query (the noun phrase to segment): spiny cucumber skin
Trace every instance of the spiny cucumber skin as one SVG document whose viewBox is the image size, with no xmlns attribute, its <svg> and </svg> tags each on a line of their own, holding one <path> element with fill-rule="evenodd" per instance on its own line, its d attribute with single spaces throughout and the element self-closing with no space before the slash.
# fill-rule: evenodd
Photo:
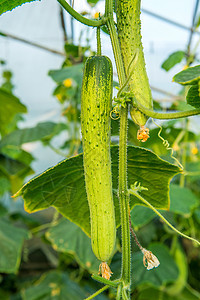
<svg viewBox="0 0 200 300">
<path fill-rule="evenodd" d="M 83 147 L 83 158 L 85 177 L 85 182 L 88 201 L 90 210 L 91 232 L 91 240 L 93 252 L 99 260 L 107 262 L 112 256 L 115 246 L 116 234 L 115 215 L 112 191 L 111 156 L 110 155 L 110 113 L 112 105 L 112 84 L 113 74 L 111 61 L 108 57 L 102 56 L 94 56 L 87 59 L 85 66 L 82 86 L 81 103 L 81 120 Z"/>
<path fill-rule="evenodd" d="M 117 10 L 117 27 L 121 50 L 123 58 L 126 75 L 128 75 L 128 67 L 132 59 L 138 50 L 138 57 L 129 85 L 130 90 L 135 96 L 137 101 L 141 103 L 145 108 L 151 109 L 153 108 L 153 104 L 151 92 L 147 75 L 145 65 L 142 42 L 141 41 L 141 32 L 140 9 L 140 4 L 141 0 L 120 0 L 122 1 L 117 1 L 118 5 Z M 131 110 L 131 115 L 135 123 L 141 126 L 145 125 L 148 118 L 136 108 L 132 107 Z M 130 68 L 131 71 L 131 65 Z"/>
</svg>

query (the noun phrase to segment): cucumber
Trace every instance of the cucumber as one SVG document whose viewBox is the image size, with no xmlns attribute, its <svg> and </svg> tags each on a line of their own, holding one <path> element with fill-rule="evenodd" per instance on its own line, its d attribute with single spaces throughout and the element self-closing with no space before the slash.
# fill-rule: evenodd
<svg viewBox="0 0 200 300">
<path fill-rule="evenodd" d="M 129 91 L 134 94 L 136 101 L 143 105 L 146 109 L 153 109 L 153 104 L 151 92 L 147 75 L 145 65 L 142 42 L 141 41 L 141 33 L 140 10 L 140 4 L 141 0 L 128 0 L 130 1 L 120 0 L 122 1 L 117 1 L 118 5 L 117 10 L 117 24 L 118 34 L 125 70 L 127 76 L 131 69 L 130 63 L 137 51 L 138 53 L 138 58 L 133 70 L 129 84 Z M 134 122 L 141 127 L 144 126 L 148 118 L 144 114 L 134 107 L 134 102 L 130 110 L 131 116 Z"/>
<path fill-rule="evenodd" d="M 112 105 L 112 85 L 113 75 L 112 64 L 109 58 L 105 56 L 92 56 L 87 59 L 85 66 L 83 78 L 81 98 L 81 120 L 83 151 L 83 158 L 85 181 L 87 195 L 90 211 L 91 233 L 91 241 L 93 252 L 100 261 L 107 262 L 112 256 L 115 246 L 116 234 L 115 215 L 112 190 L 111 157 L 110 154 L 110 132 L 111 128 L 110 119 L 110 113 Z"/>
</svg>

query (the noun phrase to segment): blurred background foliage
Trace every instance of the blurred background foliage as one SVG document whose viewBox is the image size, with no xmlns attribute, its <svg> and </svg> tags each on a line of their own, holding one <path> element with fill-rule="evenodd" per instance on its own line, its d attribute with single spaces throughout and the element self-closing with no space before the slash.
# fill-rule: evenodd
<svg viewBox="0 0 200 300">
<path fill-rule="evenodd" d="M 63 299 L 84 299 L 103 285 L 91 280 L 91 274 L 98 271 L 98 262 L 92 252 L 89 237 L 75 224 L 64 218 L 53 208 L 31 214 L 25 212 L 22 198 L 15 199 L 11 198 L 38 170 L 32 168 L 34 157 L 31 150 L 34 142 L 40 142 L 43 150 L 50 149 L 64 158 L 70 158 L 82 152 L 80 126 L 80 100 L 82 73 L 84 63 L 87 57 L 95 53 L 91 47 L 91 40 L 86 36 L 86 41 L 82 47 L 80 31 L 80 43 L 73 43 L 73 21 L 69 31 L 63 23 L 62 9 L 60 15 L 64 39 L 64 51 L 63 62 L 59 69 L 49 70 L 48 74 L 55 84 L 53 95 L 60 107 L 60 115 L 54 122 L 50 121 L 41 122 L 32 127 L 23 126 L 24 117 L 27 112 L 27 108 L 15 94 L 12 70 L 7 67 L 7 61 L 1 60 L 0 115 L 0 293 L 0 299 L 25 299 L 30 300 Z M 151 299 L 178 300 L 195 300 L 200 299 L 200 254 L 199 249 L 193 242 L 179 237 L 164 224 L 149 208 L 137 205 L 131 212 L 131 219 L 134 228 L 142 245 L 153 252 L 159 258 L 161 265 L 156 269 L 147 271 L 142 264 L 142 255 L 132 240 L 132 286 L 133 290 L 132 299 L 143 300 Z M 186 175 L 177 175 L 170 184 L 170 209 L 161 213 L 178 229 L 195 238 L 200 239 L 200 136 L 195 124 L 199 122 L 199 117 L 194 118 L 160 122 L 157 123 L 162 126 L 161 136 L 167 140 L 186 171 Z M 137 142 L 137 127 L 129 118 L 128 141 L 129 145 L 144 147 L 153 151 L 162 158 L 174 164 L 170 156 L 170 151 L 163 145 L 163 141 L 158 137 L 159 128 L 149 119 L 148 124 L 150 131 L 150 139 L 145 143 Z M 193 32 L 191 30 L 191 40 L 185 48 L 170 54 L 161 66 L 166 72 L 179 65 L 180 69 L 198 64 L 199 59 L 196 45 L 192 47 L 192 38 Z M 185 101 L 188 90 L 188 86 L 182 87 L 178 96 L 166 94 L 168 98 L 165 102 L 154 99 L 154 108 L 161 111 L 183 110 L 192 106 Z M 116 252 L 111 263 L 111 268 L 113 272 L 113 279 L 118 277 L 120 273 L 120 229 L 118 229 Z M 112 145 L 118 144 L 119 120 L 112 120 Z M 110 289 L 103 294 L 95 299 L 115 299 L 115 291 Z M 198 30 L 199 22 L 198 13 L 194 11 L 192 28 Z M 88 0 L 89 5 L 93 8 L 98 1 Z M 55 141 L 59 136 L 61 141 L 59 145 Z M 91 15 L 90 11 L 83 13 Z"/>
</svg>

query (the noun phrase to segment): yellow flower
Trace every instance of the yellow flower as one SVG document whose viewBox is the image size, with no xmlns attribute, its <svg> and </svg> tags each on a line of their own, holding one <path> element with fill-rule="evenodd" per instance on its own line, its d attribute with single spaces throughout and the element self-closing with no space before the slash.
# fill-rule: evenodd
<svg viewBox="0 0 200 300">
<path fill-rule="evenodd" d="M 56 94 L 57 99 L 60 101 L 62 101 L 62 95 L 60 94 Z"/>
<path fill-rule="evenodd" d="M 160 264 L 160 263 L 156 256 L 152 254 L 152 252 L 143 248 L 142 250 L 143 256 L 144 254 L 143 259 L 143 263 L 146 268 L 147 266 L 147 270 L 150 270 L 159 266 Z"/>
<path fill-rule="evenodd" d="M 191 152 L 194 156 L 195 155 L 198 153 L 198 148 L 196 147 L 192 147 Z"/>
<path fill-rule="evenodd" d="M 94 14 L 94 18 L 97 19 L 99 18 L 99 12 L 97 12 Z"/>
<path fill-rule="evenodd" d="M 64 86 L 69 88 L 70 87 L 72 86 L 72 79 L 70 78 L 68 78 L 63 81 Z"/>
</svg>

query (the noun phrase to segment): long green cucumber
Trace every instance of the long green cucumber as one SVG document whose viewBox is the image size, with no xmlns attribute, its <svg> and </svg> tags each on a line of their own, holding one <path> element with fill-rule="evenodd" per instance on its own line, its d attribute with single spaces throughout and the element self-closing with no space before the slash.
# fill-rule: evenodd
<svg viewBox="0 0 200 300">
<path fill-rule="evenodd" d="M 110 152 L 110 116 L 112 96 L 112 84 L 113 74 L 111 60 L 105 56 L 92 56 L 87 59 L 85 66 L 82 86 L 81 103 L 81 119 L 83 150 L 83 158 L 85 178 L 85 184 L 90 211 L 91 233 L 91 240 L 93 252 L 100 261 L 107 262 L 111 257 L 115 248 L 116 233 L 115 216 L 112 189 L 111 159 Z"/>
<path fill-rule="evenodd" d="M 130 64 L 135 54 L 138 52 L 138 56 L 137 61 L 133 69 L 131 77 L 129 83 L 129 91 L 134 94 L 137 102 L 138 102 L 146 108 L 151 109 L 153 108 L 153 104 L 151 92 L 147 75 L 145 65 L 145 63 L 141 38 L 140 6 L 141 0 L 120 0 L 122 1 L 117 1 L 118 5 L 117 10 L 117 24 L 118 34 L 125 70 L 127 78 L 131 70 L 131 66 Z M 147 117 L 133 106 L 132 106 L 130 111 L 133 121 L 140 126 L 144 126 L 147 120 Z"/>
</svg>

